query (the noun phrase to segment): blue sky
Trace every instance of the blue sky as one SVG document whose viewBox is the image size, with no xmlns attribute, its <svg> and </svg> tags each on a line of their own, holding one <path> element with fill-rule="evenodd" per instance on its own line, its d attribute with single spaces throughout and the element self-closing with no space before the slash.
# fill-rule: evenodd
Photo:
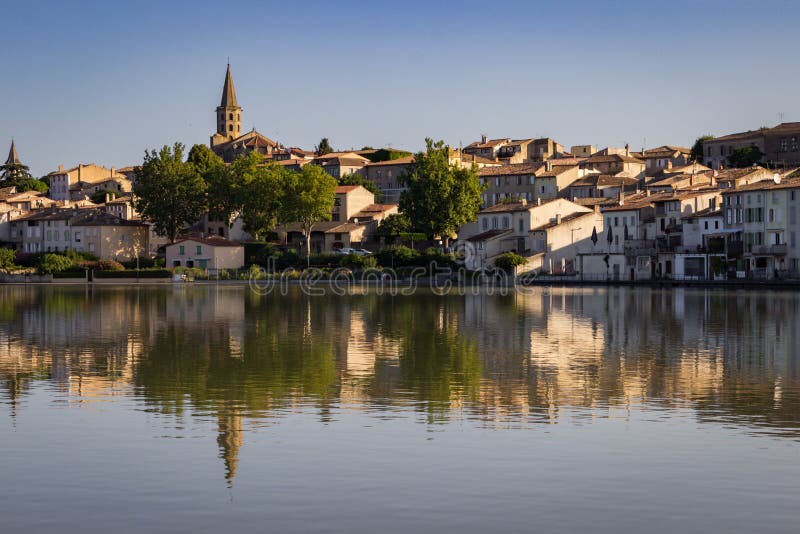
<svg viewBox="0 0 800 534">
<path fill-rule="evenodd" d="M 723 134 L 777 123 L 781 112 L 785 121 L 800 121 L 800 2 L 781 1 L 559 2 L 201 2 L 188 2 L 3 2 L 3 30 L 0 34 L 0 60 L 2 64 L 0 146 L 4 152 L 12 137 L 35 175 L 45 174 L 59 165 L 94 162 L 112 167 L 140 163 L 144 149 L 174 142 L 206 143 L 215 126 L 214 109 L 219 101 L 226 60 L 230 57 L 239 102 L 243 109 L 243 130 L 255 128 L 284 144 L 310 148 L 326 135 L 336 148 L 388 145 L 419 150 L 428 135 L 455 145 L 469 143 L 485 133 L 492 137 L 550 136 L 564 144 L 625 145 L 691 144 L 699 133 Z"/>
</svg>

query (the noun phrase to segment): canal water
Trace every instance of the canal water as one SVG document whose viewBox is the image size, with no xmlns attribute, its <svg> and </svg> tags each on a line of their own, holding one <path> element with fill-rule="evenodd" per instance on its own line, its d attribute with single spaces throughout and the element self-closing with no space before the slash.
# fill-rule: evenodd
<svg viewBox="0 0 800 534">
<path fill-rule="evenodd" d="M 304 294 L 296 288 L 262 296 L 243 286 L 193 286 L 130 288 L 0 286 L 0 532 L 194 532 L 679 532 L 797 532 L 800 524 L 800 294 L 791 292 L 637 288 L 538 288 L 511 294 L 391 295 L 359 290 L 345 296 Z"/>
</svg>

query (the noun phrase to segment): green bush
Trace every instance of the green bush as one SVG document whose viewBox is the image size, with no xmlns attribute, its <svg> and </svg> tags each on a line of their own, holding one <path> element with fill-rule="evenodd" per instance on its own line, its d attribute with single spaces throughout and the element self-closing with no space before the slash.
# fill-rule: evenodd
<svg viewBox="0 0 800 534">
<path fill-rule="evenodd" d="M 339 264 L 344 267 L 357 268 L 373 268 L 377 266 L 377 260 L 374 256 L 370 256 L 354 254 L 346 254 L 348 255 L 341 256 L 339 260 Z"/>
<path fill-rule="evenodd" d="M 104 271 L 124 271 L 125 267 L 120 263 L 114 260 L 102 260 L 97 262 L 97 269 Z"/>
<path fill-rule="evenodd" d="M 81 252 L 70 249 L 64 252 L 63 255 L 75 262 L 83 260 L 88 261 L 97 261 L 98 257 L 95 255 L 88 252 Z"/>
<path fill-rule="evenodd" d="M 52 274 L 61 272 L 70 269 L 74 264 L 73 260 L 63 255 L 48 253 L 41 256 L 38 267 L 41 274 Z"/>
<path fill-rule="evenodd" d="M 161 261 L 161 265 L 156 265 L 160 259 L 156 259 L 145 256 L 140 256 L 138 259 L 138 269 L 148 269 L 159 266 L 163 267 L 163 260 Z M 127 269 L 137 269 L 137 261 L 136 259 L 120 262 Z"/>
<path fill-rule="evenodd" d="M 393 245 L 379 250 L 375 255 L 378 264 L 385 267 L 399 267 L 417 265 L 421 257 L 419 252 L 408 247 L 397 245 Z"/>
<path fill-rule="evenodd" d="M 512 271 L 517 266 L 526 264 L 527 262 L 525 258 L 513 252 L 507 252 L 500 255 L 495 261 L 495 265 L 499 268 L 508 272 Z"/>
<path fill-rule="evenodd" d="M 0 270 L 7 271 L 15 267 L 14 262 L 16 258 L 16 251 L 12 249 L 4 248 L 0 248 Z"/>
</svg>

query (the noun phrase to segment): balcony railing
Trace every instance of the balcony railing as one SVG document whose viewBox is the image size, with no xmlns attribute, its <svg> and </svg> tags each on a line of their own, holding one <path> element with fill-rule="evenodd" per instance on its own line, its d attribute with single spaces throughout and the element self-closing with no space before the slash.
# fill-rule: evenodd
<svg viewBox="0 0 800 534">
<path fill-rule="evenodd" d="M 770 255 L 783 256 L 787 254 L 788 248 L 786 244 L 774 244 L 776 245 L 753 246 L 752 249 L 752 254 L 757 255 Z"/>
</svg>

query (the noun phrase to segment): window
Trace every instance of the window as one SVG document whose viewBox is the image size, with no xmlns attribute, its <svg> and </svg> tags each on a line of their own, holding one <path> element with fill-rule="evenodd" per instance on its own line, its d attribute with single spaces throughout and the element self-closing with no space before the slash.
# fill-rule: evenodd
<svg viewBox="0 0 800 534">
<path fill-rule="evenodd" d="M 233 120 L 234 116 L 233 113 L 229 113 L 229 120 Z"/>
<path fill-rule="evenodd" d="M 614 226 L 617 227 L 619 226 L 619 222 L 618 217 L 614 217 Z"/>
<path fill-rule="evenodd" d="M 196 254 L 198 255 L 202 254 L 202 247 L 201 245 L 197 245 L 196 248 Z"/>
<path fill-rule="evenodd" d="M 184 245 L 180 245 L 179 248 L 179 255 L 184 255 L 185 253 L 185 249 Z"/>
<path fill-rule="evenodd" d="M 80 231 L 76 231 L 74 234 L 76 244 L 81 242 L 81 233 Z"/>
<path fill-rule="evenodd" d="M 709 223 L 708 221 L 704 221 L 704 229 L 707 230 L 709 229 Z"/>
<path fill-rule="evenodd" d="M 781 150 L 782 151 L 784 152 L 788 150 L 788 139 L 786 138 L 782 138 L 780 142 Z"/>
<path fill-rule="evenodd" d="M 717 220 L 715 221 L 714 222 L 714 228 L 718 230 L 719 228 L 719 221 Z"/>
<path fill-rule="evenodd" d="M 523 232 L 524 230 L 524 221 L 521 217 L 519 220 L 518 228 L 519 226 L 519 232 Z"/>
<path fill-rule="evenodd" d="M 232 132 L 233 130 L 233 125 L 229 125 L 228 130 Z"/>
<path fill-rule="evenodd" d="M 90 252 L 94 252 L 95 250 L 95 245 L 94 243 L 90 243 L 89 246 L 89 250 Z"/>
<path fill-rule="evenodd" d="M 498 227 L 498 221 L 496 216 L 494 217 L 492 217 L 492 227 L 493 229 L 497 229 Z"/>
<path fill-rule="evenodd" d="M 789 207 L 789 224 L 794 226 L 797 222 L 796 212 L 796 208 L 794 206 L 790 206 L 792 207 Z"/>
<path fill-rule="evenodd" d="M 483 218 L 482 221 L 482 228 L 484 231 L 488 230 L 488 220 L 487 218 Z"/>
<path fill-rule="evenodd" d="M 340 233 L 334 233 L 334 240 L 339 241 L 342 239 L 342 234 Z"/>
<path fill-rule="evenodd" d="M 791 233 L 790 231 L 790 244 L 791 248 L 796 248 L 796 234 L 793 230 Z"/>
<path fill-rule="evenodd" d="M 502 223 L 503 227 L 503 229 L 508 229 L 509 227 L 509 218 L 507 217 L 503 217 Z"/>
</svg>

